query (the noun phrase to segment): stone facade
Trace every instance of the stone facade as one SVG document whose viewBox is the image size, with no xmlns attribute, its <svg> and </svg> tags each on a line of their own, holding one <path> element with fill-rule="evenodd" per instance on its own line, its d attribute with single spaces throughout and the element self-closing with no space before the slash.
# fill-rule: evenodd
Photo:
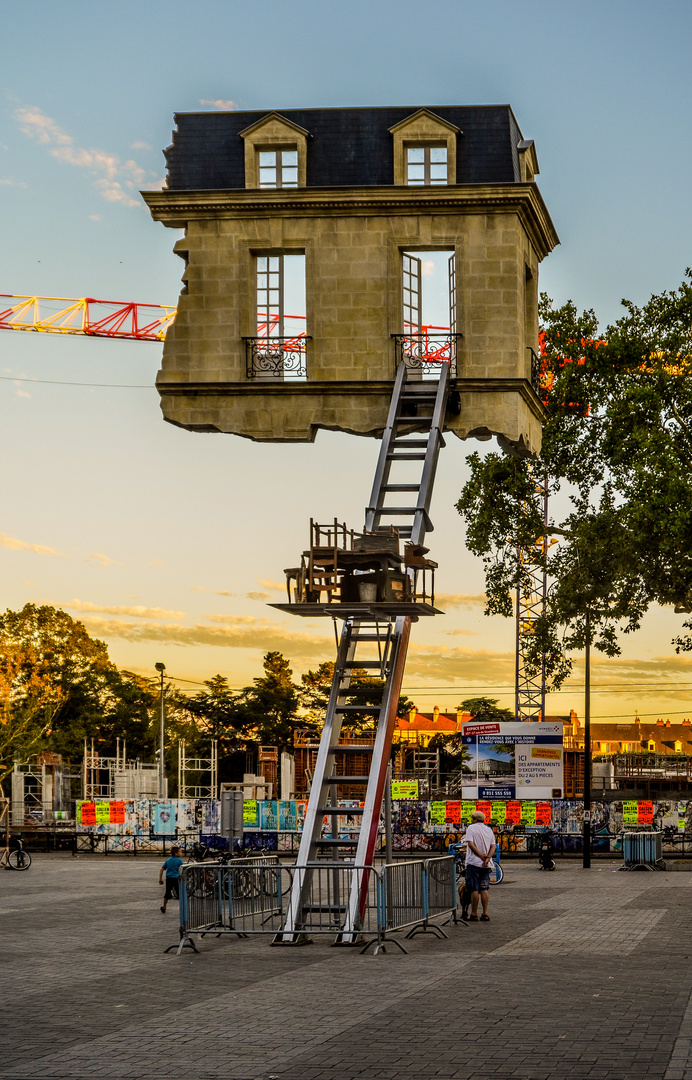
<svg viewBox="0 0 692 1080">
<path fill-rule="evenodd" d="M 166 190 L 143 194 L 155 219 L 186 232 L 174 249 L 186 262 L 176 322 L 167 334 L 158 385 L 165 420 L 191 430 L 228 432 L 263 441 L 313 441 L 319 428 L 379 437 L 385 422 L 396 366 L 393 335 L 403 330 L 402 252 L 442 250 L 456 253 L 458 357 L 456 407 L 446 417 L 446 429 L 463 438 L 496 436 L 509 448 L 523 454 L 539 450 L 543 409 L 531 381 L 531 348 L 538 349 L 537 299 L 539 263 L 559 241 L 534 180 L 506 183 L 408 187 L 401 182 L 401 163 L 394 165 L 399 183 L 386 187 L 315 188 L 305 185 L 306 138 L 302 140 L 299 188 L 293 189 Z M 266 253 L 306 256 L 307 381 L 258 380 L 247 377 L 245 340 L 257 334 L 254 257 Z M 254 124 L 243 134 L 248 174 L 255 184 L 247 146 L 261 137 L 262 125 Z M 534 171 L 533 144 L 518 144 L 523 176 Z M 264 145 L 276 145 L 280 135 L 280 118 L 271 113 Z M 435 135 L 429 113 L 414 114 L 414 129 Z M 400 123 L 393 132 L 394 147 L 405 145 Z M 445 139 L 452 139 L 450 124 L 444 124 Z"/>
</svg>

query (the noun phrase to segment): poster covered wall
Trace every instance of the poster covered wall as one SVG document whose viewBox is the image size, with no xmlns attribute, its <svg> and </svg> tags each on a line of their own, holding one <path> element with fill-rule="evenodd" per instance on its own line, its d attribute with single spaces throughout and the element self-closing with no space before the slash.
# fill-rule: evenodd
<svg viewBox="0 0 692 1080">
<path fill-rule="evenodd" d="M 563 768 L 563 721 L 542 723 L 525 722 L 513 723 L 478 723 L 470 722 L 462 724 L 462 744 L 464 749 L 462 765 L 462 796 L 466 800 L 510 801 L 562 799 L 564 789 Z"/>
</svg>

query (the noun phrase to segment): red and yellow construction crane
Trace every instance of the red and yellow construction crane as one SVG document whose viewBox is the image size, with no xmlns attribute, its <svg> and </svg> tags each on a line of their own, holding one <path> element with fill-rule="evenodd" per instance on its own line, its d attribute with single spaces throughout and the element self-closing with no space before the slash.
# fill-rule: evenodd
<svg viewBox="0 0 692 1080">
<path fill-rule="evenodd" d="M 162 341 L 177 312 L 177 307 L 145 303 L 105 301 L 89 298 L 76 299 L 0 294 L 0 329 L 89 336 L 138 341 Z"/>
</svg>

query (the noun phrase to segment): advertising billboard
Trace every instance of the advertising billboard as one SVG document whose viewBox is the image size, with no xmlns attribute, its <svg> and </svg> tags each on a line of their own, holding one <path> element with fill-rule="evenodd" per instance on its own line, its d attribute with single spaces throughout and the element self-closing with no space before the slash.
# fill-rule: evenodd
<svg viewBox="0 0 692 1080">
<path fill-rule="evenodd" d="M 531 800 L 562 799 L 564 790 L 563 767 L 563 721 L 531 722 L 476 723 L 472 721 L 462 724 L 462 794 L 464 799 L 497 800 Z"/>
</svg>

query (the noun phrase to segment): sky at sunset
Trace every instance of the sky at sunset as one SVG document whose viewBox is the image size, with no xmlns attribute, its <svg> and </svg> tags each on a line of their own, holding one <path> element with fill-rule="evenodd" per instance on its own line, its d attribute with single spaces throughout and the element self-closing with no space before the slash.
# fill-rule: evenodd
<svg viewBox="0 0 692 1080">
<path fill-rule="evenodd" d="M 603 324 L 618 317 L 621 297 L 643 303 L 651 293 L 677 286 L 692 258 L 689 181 L 692 174 L 691 81 L 692 9 L 688 3 L 596 2 L 470 4 L 464 0 L 315 2 L 272 0 L 254 4 L 220 0 L 89 3 L 3 0 L 0 54 L 0 292 L 176 304 L 182 263 L 171 251 L 178 233 L 152 221 L 138 191 L 160 187 L 175 111 L 357 106 L 510 103 L 526 138 L 535 139 L 541 172 L 537 180 L 562 242 L 541 268 L 540 287 L 556 300 L 594 308 Z M 340 519 L 360 528 L 379 445 L 374 441 L 321 431 L 314 445 L 278 446 L 176 429 L 162 422 L 154 385 L 161 345 L 0 331 L 0 430 L 1 434 L 0 607 L 17 609 L 27 602 L 58 604 L 105 641 L 116 664 L 152 676 L 156 660 L 188 689 L 219 671 L 237 688 L 260 673 L 263 652 L 279 648 L 299 673 L 335 655 L 331 622 L 291 618 L 266 605 L 284 598 L 283 573 L 307 544 L 309 519 Z M 490 444 L 463 443 L 451 435 L 441 456 L 432 514 L 431 554 L 440 564 L 437 583 L 445 616 L 415 625 L 405 683 L 420 709 L 453 708 L 463 698 L 484 694 L 513 704 L 514 623 L 483 615 L 483 567 L 465 551 L 463 523 L 453 507 L 467 474 L 466 454 Z M 683 620 L 668 610 L 654 609 L 640 633 L 624 640 L 620 659 L 594 661 L 593 717 L 692 717 L 692 658 L 676 655 L 671 643 Z M 569 685 L 549 698 L 549 713 L 583 712 L 580 670 Z"/>
</svg>

